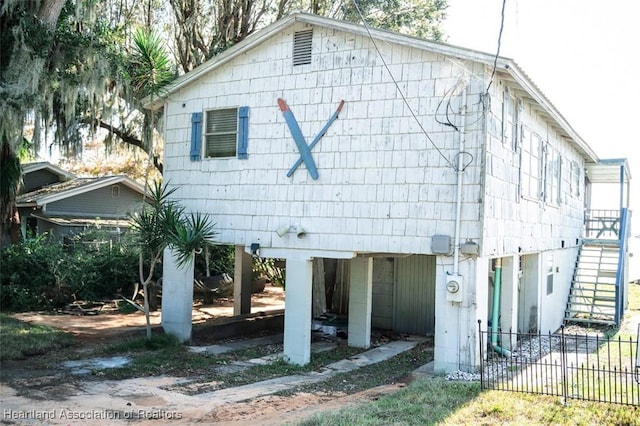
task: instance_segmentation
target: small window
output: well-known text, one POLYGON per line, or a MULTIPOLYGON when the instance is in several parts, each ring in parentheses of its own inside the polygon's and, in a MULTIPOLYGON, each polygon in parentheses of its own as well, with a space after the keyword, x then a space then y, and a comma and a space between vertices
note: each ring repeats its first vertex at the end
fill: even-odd
POLYGON ((118 198, 120 194, 120 186, 118 185, 112 185, 111 188, 111 194, 112 198, 118 198))
POLYGON ((511 147, 515 151, 517 151, 519 147, 518 134, 518 123, 519 115, 516 100, 510 93, 509 89, 505 88, 503 95, 503 108, 502 131, 503 143, 511 147))
POLYGON ((542 166, 542 141, 538 135, 525 126, 523 126, 522 131, 523 136, 522 139, 521 166, 520 174, 521 182, 521 192, 523 196, 532 199, 540 199, 542 190, 541 188, 542 166))
POLYGON ((238 125, 238 108, 230 108, 228 109, 211 110, 206 112, 205 143, 205 157, 209 158, 226 157, 236 157, 236 152, 238 125))
POLYGON ((293 49, 293 65, 296 66, 302 65, 311 64, 312 42, 312 38, 313 30, 305 30, 305 31, 294 32, 293 49))
POLYGON ((558 205, 561 197, 560 192, 561 173, 560 156, 559 151, 547 143, 546 150, 546 155, 545 159, 546 163, 545 178, 545 201, 550 204, 554 205, 558 205))
POLYGON ((579 165, 576 161, 572 161, 571 164, 570 191, 571 195, 575 197, 580 197, 581 193, 580 191, 581 175, 581 170, 579 165))
POLYGON ((553 267, 554 261, 553 254, 549 253, 547 259, 546 276, 547 274, 547 283, 546 294, 550 296, 553 292, 554 282, 554 270, 553 272, 554 265, 553 267))

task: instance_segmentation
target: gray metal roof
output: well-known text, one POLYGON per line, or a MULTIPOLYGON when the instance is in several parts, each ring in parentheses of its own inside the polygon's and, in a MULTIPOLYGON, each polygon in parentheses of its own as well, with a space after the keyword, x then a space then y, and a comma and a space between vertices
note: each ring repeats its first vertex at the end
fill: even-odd
POLYGON ((22 172, 23 175, 26 174, 45 169, 61 177, 61 180, 69 180, 75 178, 76 176, 70 172, 52 164, 49 162, 44 161, 42 162, 34 162, 21 164, 22 172))
POLYGON ((67 226, 82 227, 89 226, 93 227, 97 226, 112 227, 121 227, 128 228, 131 224, 130 220, 107 218, 89 218, 53 215, 37 214, 32 214, 32 216, 51 223, 61 226, 67 226))
POLYGON ((36 206, 41 206, 46 204, 90 191, 110 185, 121 183, 142 194, 144 190, 143 186, 124 175, 119 175, 115 176, 110 176, 91 178, 78 178, 65 182, 61 182, 46 186, 35 191, 19 195, 16 199, 17 207, 36 206))

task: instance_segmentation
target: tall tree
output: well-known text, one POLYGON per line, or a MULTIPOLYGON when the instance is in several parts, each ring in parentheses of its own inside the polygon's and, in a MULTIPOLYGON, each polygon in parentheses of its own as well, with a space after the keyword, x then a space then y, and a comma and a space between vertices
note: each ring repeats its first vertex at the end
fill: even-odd
MULTIPOLYGON (((245 38, 256 30, 277 20, 294 10, 301 10, 332 18, 361 23, 361 19, 354 1, 313 0, 219 0, 214 2, 207 0, 169 0, 174 15, 175 23, 174 40, 177 60, 183 72, 187 72, 245 38)), ((440 25, 445 16, 448 0, 359 0, 358 5, 368 25, 437 40, 442 38, 440 25)))
MULTIPOLYGON (((135 71, 137 67, 129 67, 129 43, 133 38, 128 23, 145 21, 138 15, 144 10, 149 20, 149 8, 145 9, 128 0, 96 2, 92 0, 47 0, 35 1, 7 0, 0 7, 0 149, 0 167, 8 167, 15 159, 15 150, 25 137, 24 128, 31 127, 29 135, 34 150, 38 151, 43 140, 63 148, 67 157, 80 153, 88 132, 92 135, 98 127, 106 129, 122 141, 148 152, 151 138, 143 138, 141 132, 146 118, 136 101, 146 94, 130 84, 130 71, 135 71)), ((0 245, 7 242, 11 223, 16 226, 12 201, 0 208, 0 245)), ((17 183, 3 178, 0 190, 3 199, 12 200, 17 190, 17 183)), ((155 6, 161 0, 149 0, 146 4, 155 6)))
POLYGON ((45 0, 41 2, 23 2, 19 0, 7 0, 0 10, 0 54, 0 167, 2 175, 0 182, 0 196, 2 203, 0 210, 0 248, 10 240, 9 230, 18 225, 14 198, 17 193, 20 176, 19 160, 16 152, 23 139, 22 133, 25 116, 24 111, 39 101, 39 92, 42 75, 45 71, 46 60, 53 47, 53 33, 66 0, 45 0))

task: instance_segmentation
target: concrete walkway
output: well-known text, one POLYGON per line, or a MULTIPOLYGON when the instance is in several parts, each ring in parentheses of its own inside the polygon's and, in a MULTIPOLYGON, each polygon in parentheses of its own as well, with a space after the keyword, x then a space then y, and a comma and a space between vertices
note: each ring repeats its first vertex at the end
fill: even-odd
POLYGON ((341 360, 325 366, 319 371, 314 371, 302 374, 280 377, 233 388, 228 388, 206 393, 201 393, 193 397, 205 400, 214 407, 227 403, 238 402, 287 390, 303 385, 317 383, 328 379, 340 373, 346 373, 362 367, 378 363, 413 348, 427 339, 417 337, 410 340, 394 341, 362 353, 349 359, 341 360))
MULTIPOLYGON (((408 340, 394 341, 326 366, 319 371, 281 377, 251 384, 189 395, 184 392, 217 387, 216 383, 203 383, 183 378, 161 376, 120 380, 96 380, 92 378, 64 386, 64 392, 58 401, 36 401, 17 395, 15 390, 0 384, 0 402, 5 412, 29 414, 24 407, 38 407, 39 412, 49 412, 49 417, 45 419, 21 418, 13 424, 42 424, 42 419, 47 424, 77 424, 88 425, 144 423, 165 424, 192 424, 195 419, 207 419, 225 404, 245 401, 287 390, 303 385, 321 382, 341 373, 347 373, 362 367, 378 363, 413 348, 427 339, 416 337, 408 340), (70 415, 83 415, 82 419, 71 419, 70 415)), ((196 351, 216 353, 247 347, 248 341, 209 346, 202 349, 190 349, 196 351)), ((234 368, 248 368, 253 365, 273 362, 281 353, 243 362, 234 368)), ((317 342, 312 345, 313 352, 328 350, 335 345, 331 342, 317 342)), ((279 340, 275 338, 251 339, 252 345, 274 343, 279 340)))

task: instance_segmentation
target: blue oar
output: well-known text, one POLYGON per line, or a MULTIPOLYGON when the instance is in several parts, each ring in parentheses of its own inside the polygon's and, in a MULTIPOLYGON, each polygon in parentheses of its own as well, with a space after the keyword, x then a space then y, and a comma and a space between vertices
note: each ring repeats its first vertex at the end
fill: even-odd
MULTIPOLYGON (((338 117, 344 104, 344 100, 342 100, 339 105, 336 111, 328 121, 323 128, 309 145, 309 150, 312 150, 314 146, 318 143, 323 136, 324 136, 331 125, 338 117)), ((290 177, 300 165, 304 161, 301 156, 291 168, 287 174, 287 177, 290 177)))
POLYGON ((306 142, 297 122, 293 114, 284 100, 279 98, 278 100, 278 104, 283 114, 287 124, 299 151, 302 160, 305 164, 311 176, 314 180, 318 180, 318 172, 309 147, 306 142))

